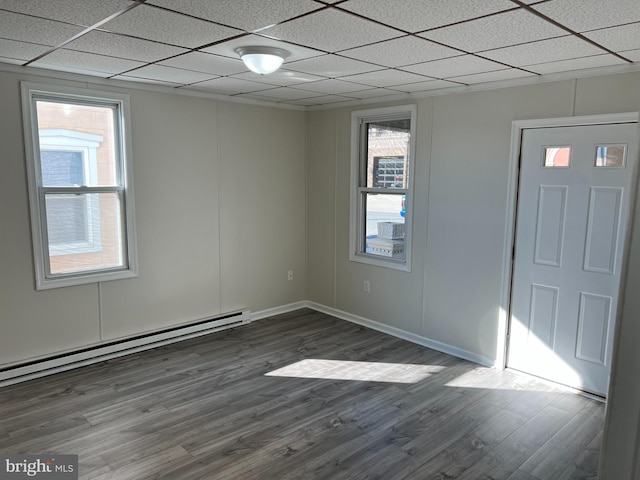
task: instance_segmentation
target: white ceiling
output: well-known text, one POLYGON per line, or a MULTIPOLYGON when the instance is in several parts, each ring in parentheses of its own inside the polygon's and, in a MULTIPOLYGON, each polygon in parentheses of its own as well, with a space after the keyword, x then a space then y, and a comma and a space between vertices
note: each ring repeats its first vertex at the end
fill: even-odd
POLYGON ((315 106, 484 83, 604 67, 613 69, 640 61, 640 0, 214 0, 0 0, 0 62, 106 78, 163 85, 170 87, 299 106, 315 106), (291 52, 280 71, 264 77, 248 71, 233 49, 251 45, 273 45, 291 52))

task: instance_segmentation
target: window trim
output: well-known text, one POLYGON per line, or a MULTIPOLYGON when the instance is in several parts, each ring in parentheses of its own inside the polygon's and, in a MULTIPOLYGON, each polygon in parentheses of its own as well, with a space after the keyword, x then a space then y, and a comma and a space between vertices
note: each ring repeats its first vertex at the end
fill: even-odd
POLYGON ((415 159, 417 105, 412 104, 353 111, 351 115, 351 155, 350 190, 350 211, 349 260, 356 262, 409 272, 412 268, 413 207, 415 159), (361 183, 363 174, 362 153, 365 147, 364 136, 361 132, 361 126, 367 122, 409 117, 411 121, 410 132, 409 155, 407 166, 408 183, 406 189, 394 189, 362 187, 361 183), (389 193, 405 195, 405 262, 363 252, 360 246, 363 242, 364 228, 364 208, 362 200, 363 194, 373 190, 379 194, 389 193))
MULTIPOLYGON (((100 282, 134 277, 138 277, 135 223, 135 207, 133 191, 133 178, 130 105, 129 95, 124 94, 65 86, 26 82, 21 82, 22 109, 30 211, 36 289, 41 290, 100 282), (121 202, 123 245, 127 250, 123 253, 124 267, 120 267, 53 275, 48 274, 48 262, 49 250, 45 223, 46 219, 44 199, 46 190, 55 190, 55 186, 43 188, 41 176, 36 168, 39 164, 40 142, 36 108, 36 99, 66 100, 75 103, 114 105, 118 112, 114 117, 114 137, 121 183, 118 187, 121 202)), ((77 187, 77 193, 100 193, 100 187, 77 187)))

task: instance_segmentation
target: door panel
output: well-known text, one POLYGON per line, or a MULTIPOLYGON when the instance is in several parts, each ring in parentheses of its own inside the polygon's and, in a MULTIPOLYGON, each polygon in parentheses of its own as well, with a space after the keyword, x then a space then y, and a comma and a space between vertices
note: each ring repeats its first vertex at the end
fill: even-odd
POLYGON ((511 308, 508 366, 567 385, 604 395, 607 390, 611 356, 613 324, 616 316, 625 226, 628 215, 633 158, 627 154, 635 151, 637 125, 633 123, 525 129, 522 138, 520 179, 511 308))

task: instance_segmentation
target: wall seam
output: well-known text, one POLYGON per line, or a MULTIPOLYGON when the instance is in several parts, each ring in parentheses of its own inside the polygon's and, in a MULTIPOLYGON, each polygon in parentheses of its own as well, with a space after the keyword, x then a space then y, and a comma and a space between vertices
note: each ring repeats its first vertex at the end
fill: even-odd
POLYGON ((102 290, 102 283, 98 281, 97 285, 98 303, 98 312, 99 334, 99 340, 102 341, 104 340, 104 336, 103 313, 102 290))
POLYGON ((428 219, 429 203, 429 199, 431 191, 431 172, 433 148, 433 138, 435 111, 435 98, 430 100, 429 124, 428 147, 426 150, 427 156, 427 188, 426 197, 425 220, 425 234, 422 271, 422 291, 421 334, 425 337, 426 310, 427 312, 427 293, 426 289, 427 283, 427 265, 428 243, 429 224, 428 219))
POLYGON ((218 213, 217 224, 218 246, 218 288, 219 300, 218 309, 219 313, 224 312, 223 303, 223 290, 222 267, 222 257, 221 253, 222 249, 222 240, 221 231, 222 213, 220 195, 221 183, 220 179, 221 175, 220 143, 219 120, 219 102, 215 101, 214 106, 215 131, 216 147, 215 151, 216 153, 216 180, 217 184, 216 189, 217 207, 218 213))
POLYGON ((333 246, 333 291, 332 306, 337 309, 337 234, 338 190, 338 137, 339 127, 338 116, 336 112, 334 112, 334 143, 334 203, 333 232, 334 237, 333 246))
POLYGON ((304 111, 305 124, 304 137, 304 201, 305 205, 304 232, 304 291, 303 298, 309 298, 309 280, 308 259, 309 245, 308 247, 309 235, 308 231, 309 223, 309 200, 308 202, 309 188, 308 161, 309 153, 308 149, 309 123, 309 115, 307 111, 304 111))

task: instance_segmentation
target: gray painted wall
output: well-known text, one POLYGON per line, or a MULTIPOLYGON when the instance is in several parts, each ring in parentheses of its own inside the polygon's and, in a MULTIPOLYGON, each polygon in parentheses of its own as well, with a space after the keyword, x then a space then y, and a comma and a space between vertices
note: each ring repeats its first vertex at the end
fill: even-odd
POLYGON ((6 364, 181 324, 242 308, 258 311, 306 299, 305 184, 305 112, 239 104, 139 90, 116 89, 131 95, 134 175, 139 264, 139 278, 41 291, 35 291, 31 243, 19 82, 23 80, 76 85, 80 88, 106 89, 102 86, 0 72, 0 137, 2 169, 0 180, 0 365, 6 364), (295 281, 287 281, 287 270, 295 270, 295 281))
POLYGON ((308 299, 468 352, 470 357, 492 363, 497 357, 498 321, 501 303, 511 126, 513 120, 634 111, 640 100, 639 73, 588 78, 417 99, 418 110, 415 179, 413 270, 409 273, 348 261, 349 209, 350 113, 363 106, 308 113, 308 150, 309 174, 307 222, 315 232, 336 232, 333 247, 325 245, 330 239, 326 233, 319 242, 309 234, 308 247, 310 280, 308 299), (363 280, 371 281, 371 295, 363 292, 363 280))

